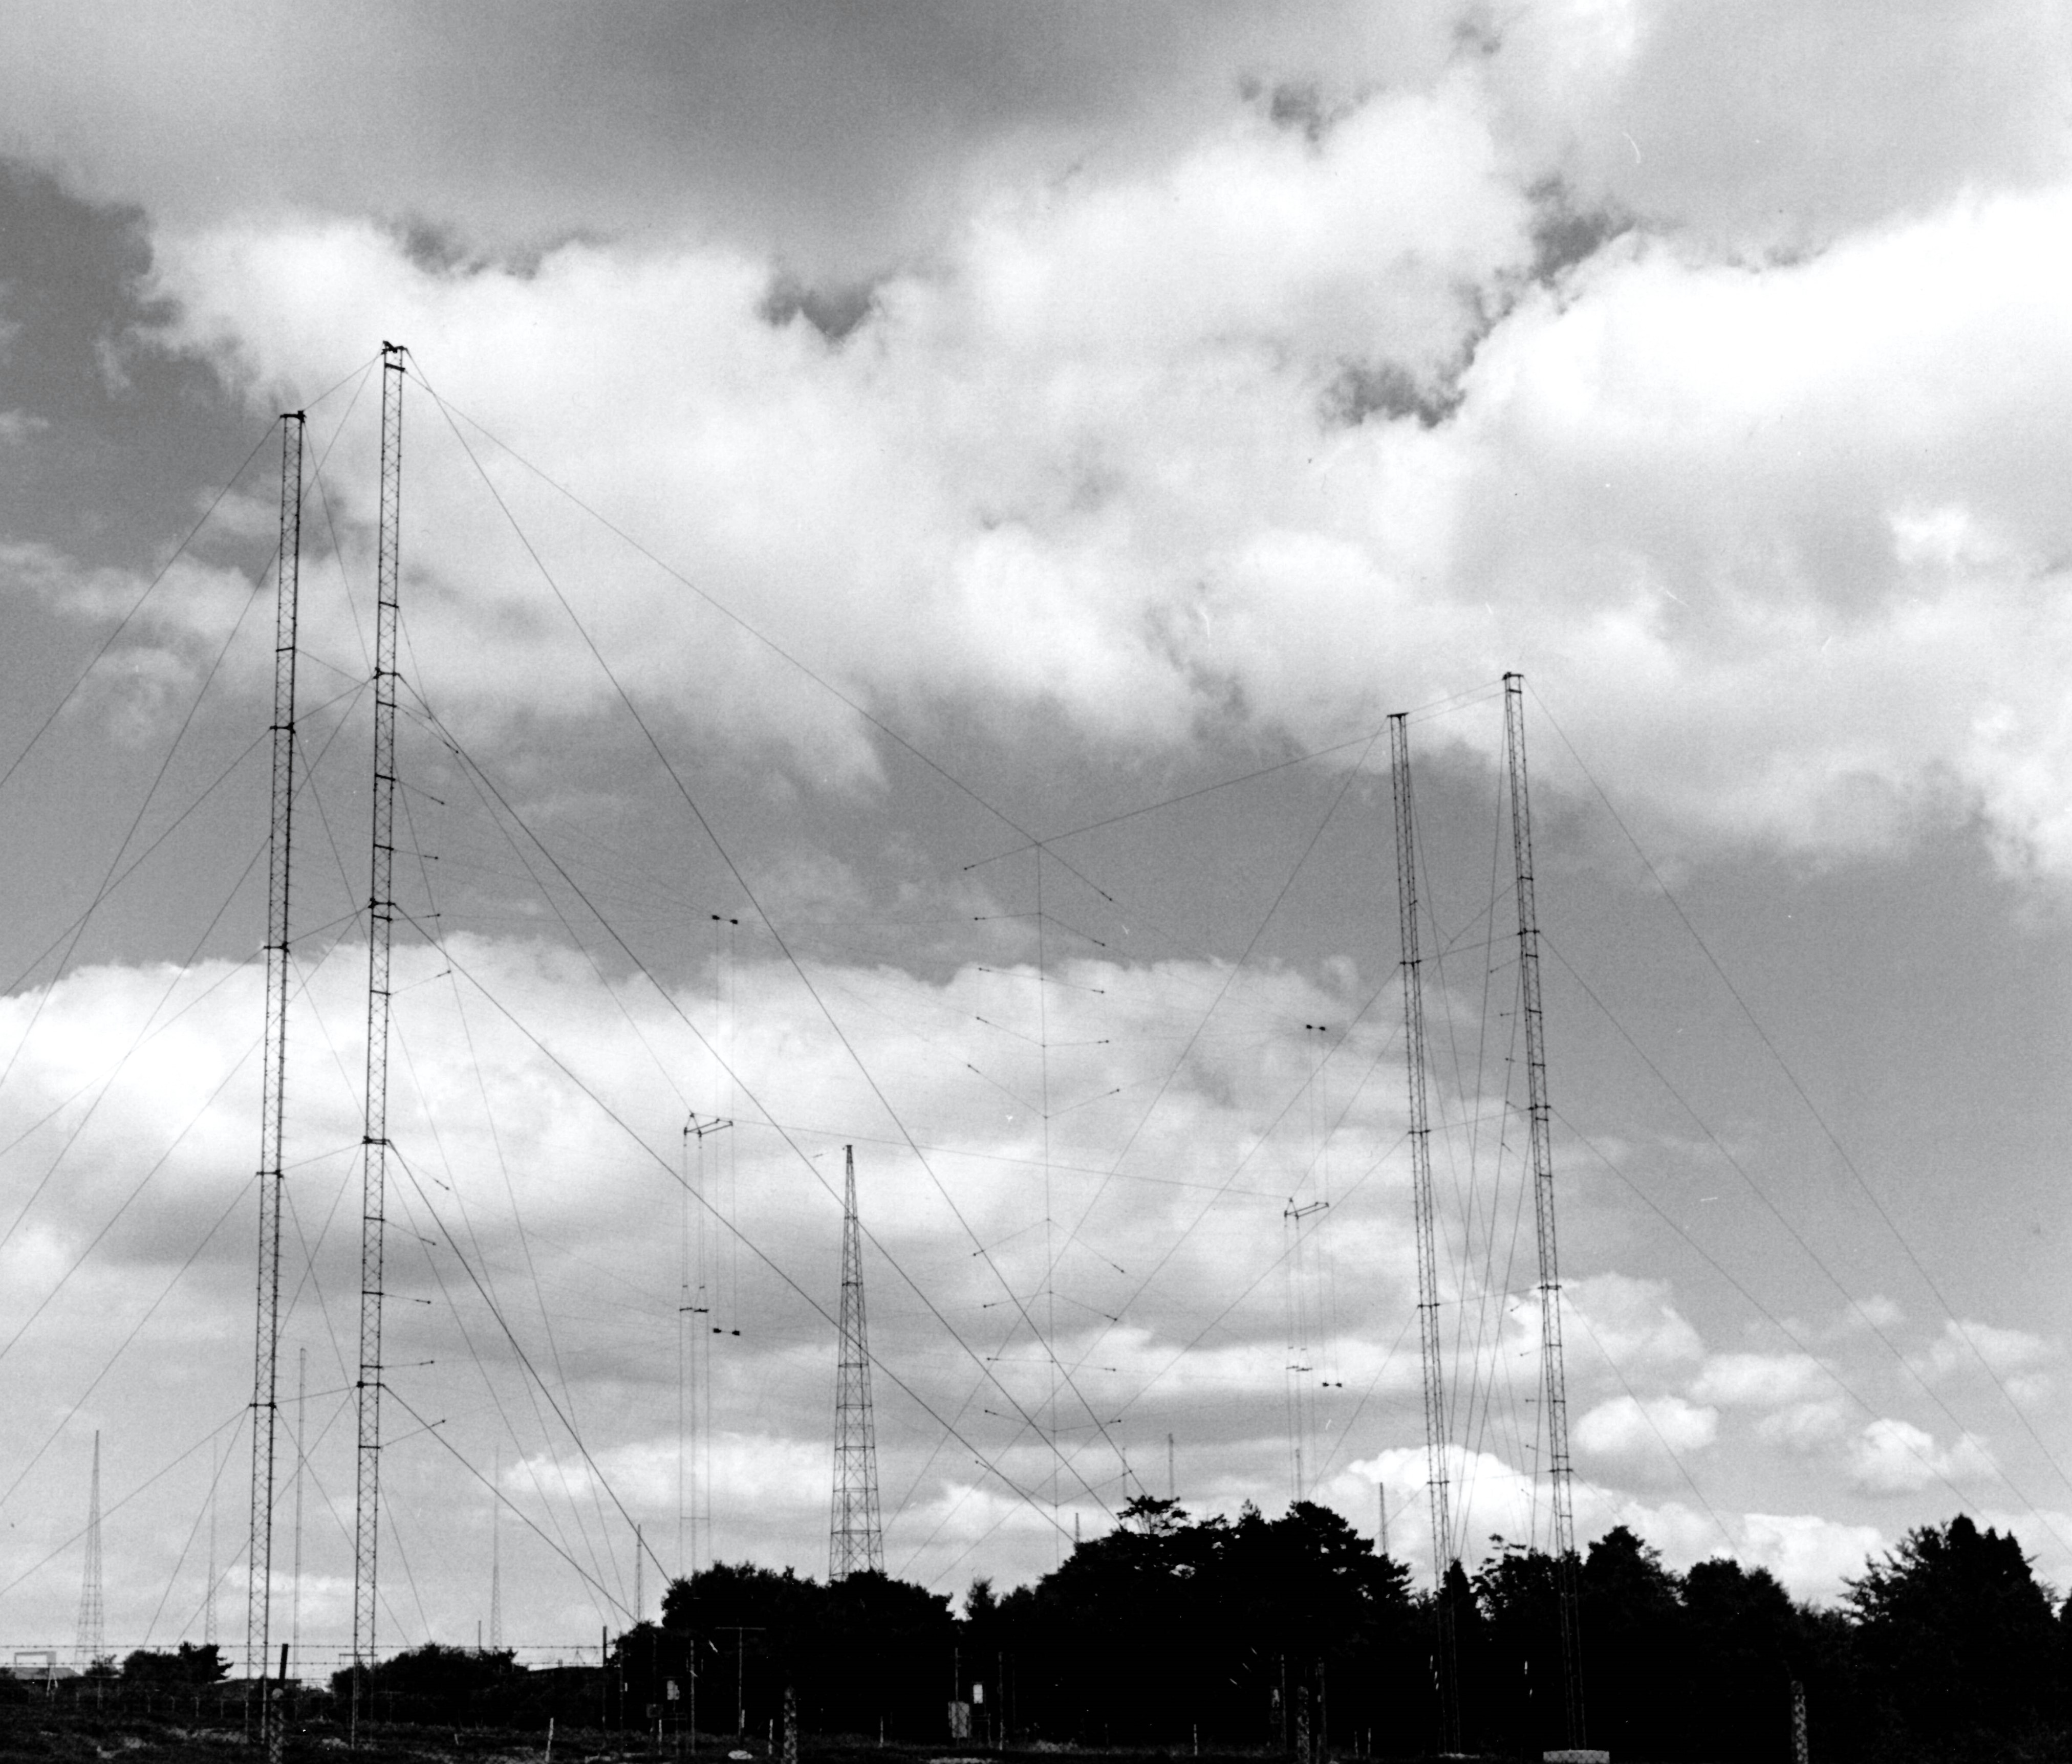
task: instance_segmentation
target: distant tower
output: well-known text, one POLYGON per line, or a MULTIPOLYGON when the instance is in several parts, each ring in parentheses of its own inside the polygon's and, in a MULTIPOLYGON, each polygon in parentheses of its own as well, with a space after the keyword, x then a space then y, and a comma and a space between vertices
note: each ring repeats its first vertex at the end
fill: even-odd
POLYGON ((500 1450, 495 1473, 497 1498, 492 1504, 492 1549, 489 1622, 489 1647, 491 1651, 501 1651, 504 1646, 500 1576, 500 1450))
POLYGON ((1433 1199, 1427 1085, 1428 1056, 1423 1006, 1414 804, 1406 712, 1389 716, 1396 854, 1408 1113, 1408 1140, 1411 1154, 1430 1521, 1435 1579, 1436 1673, 1440 1692, 1441 1751, 1452 1753, 1461 1750, 1457 1636, 1452 1599, 1448 1595, 1449 1569, 1455 1565, 1447 1465, 1448 1439, 1439 1291, 1436 1264, 1437 1217, 1433 1199))
POLYGON ((307 1348, 299 1348, 294 1445, 296 1468, 294 1481, 294 1546, 290 1603, 290 1658, 300 1662, 299 1622, 302 1572, 303 1468, 306 1462, 306 1408, 307 1348))
MULTIPOLYGON (((247 1586, 245 1676, 262 1684, 267 1672, 272 1632, 273 1545, 279 1423, 278 1361, 281 1333, 281 1264, 286 1038, 291 962, 290 910, 293 809, 296 792, 296 683, 300 535, 305 418, 300 412, 283 414, 269 834, 269 856, 258 1196, 259 1228, 247 1586)), ((260 1744, 267 1744, 268 1709, 262 1690, 258 1705, 260 1744)))
POLYGON ((1556 1225, 1550 1107, 1548 1095, 1535 888, 1523 725, 1523 677, 1515 672, 1504 675, 1507 763, 1514 848, 1514 870, 1519 927, 1520 993, 1527 1056, 1529 1149, 1534 1185, 1541 1317, 1542 1405, 1552 1499, 1552 1540, 1562 1647, 1568 1745, 1580 1749, 1586 1744, 1578 1560, 1574 1537, 1572 1468, 1569 1451, 1556 1225))
POLYGON ((81 1665, 88 1665, 105 1651, 102 1569, 100 1436, 97 1430, 94 1434, 84 1565, 76 1629, 76 1646, 81 1665))
POLYGON ((393 891, 396 772, 397 654, 399 618, 401 420, 407 356, 401 345, 382 344, 381 451, 376 578, 372 804, 360 1273, 352 1696, 348 1733, 356 1742, 367 1672, 375 1659, 378 1579, 386 1174, 390 1148, 387 1130, 393 925, 397 912, 393 891))
POLYGON ((222 1468, 219 1456, 209 1493, 208 1571, 204 1609, 204 1646, 214 1646, 218 1641, 216 1594, 218 1577, 217 1492, 222 1468))
POLYGON ((847 1147, 840 1323, 840 1356, 834 1419, 834 1463, 830 1537, 829 1577, 832 1583, 861 1570, 883 1573, 884 1565, 870 1378, 853 1147, 847 1147))

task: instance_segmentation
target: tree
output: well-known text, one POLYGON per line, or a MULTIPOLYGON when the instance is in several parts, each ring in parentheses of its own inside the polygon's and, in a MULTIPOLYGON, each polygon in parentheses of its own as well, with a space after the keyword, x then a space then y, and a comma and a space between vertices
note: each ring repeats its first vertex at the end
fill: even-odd
POLYGON ((148 1689, 191 1692, 213 1684, 228 1676, 228 1663, 222 1659, 219 1645, 212 1643, 197 1645, 182 1642, 174 1651, 134 1651, 125 1658, 121 1672, 124 1684, 148 1689))
POLYGON ((1473 1581, 1473 1604, 1479 1619, 1466 1651, 1474 1676, 1463 1684, 1464 1704, 1471 1706, 1481 1738, 1507 1751, 1538 1752, 1561 1745, 1565 1738, 1565 1705, 1559 1600, 1553 1557, 1545 1552, 1497 1537, 1496 1553, 1486 1561, 1473 1581))
MULTIPOLYGON (((518 1672, 512 1651, 487 1651, 429 1643, 368 1666, 364 1688, 369 1710, 388 1720, 446 1721, 474 1717, 496 1710, 510 1696, 518 1672)), ((332 1690, 342 1705, 352 1699, 353 1667, 332 1674, 332 1690)))
POLYGON ((699 1723, 707 1729, 730 1730, 739 1719, 752 1732, 777 1717, 786 1688, 796 1690, 800 1721, 819 1731, 876 1734, 882 1722, 888 1735, 932 1738, 939 1735, 955 1638, 947 1597, 880 1573, 857 1573, 829 1585, 745 1562, 721 1565, 672 1583, 664 1594, 662 1629, 627 1650, 629 1696, 644 1656, 662 1662, 647 1674, 673 1675, 676 1662, 697 1661, 699 1723))
POLYGON ((1854 1616, 1868 1687, 1882 1725, 1942 1755, 1971 1744, 2023 1734, 2054 1713, 2058 1634, 2048 1595, 2033 1577, 2029 1561, 2012 1535, 1980 1529, 1961 1514, 1941 1527, 1919 1527, 1848 1586, 1844 1601, 1854 1616))
POLYGON ((1671 1749, 1688 1725, 1689 1651, 1680 1579, 1664 1566, 1659 1554, 1625 1525, 1618 1525, 1590 1545, 1581 1567, 1582 1650, 1588 1732, 1591 1742, 1626 1755, 1659 1755, 1671 1749))
MULTIPOLYGON (((1811 1685, 1823 1717, 1831 1713, 1840 1689, 1826 1671, 1807 1618, 1766 1568, 1747 1569, 1730 1558, 1700 1561, 1684 1577, 1684 1600, 1694 1672, 1691 1702, 1684 1725, 1717 1735, 1723 1750, 1745 1756, 1785 1755, 1790 1734, 1790 1687, 1795 1681, 1811 1685)), ((1818 1755, 1832 1756, 1832 1746, 1815 1745, 1818 1755)))

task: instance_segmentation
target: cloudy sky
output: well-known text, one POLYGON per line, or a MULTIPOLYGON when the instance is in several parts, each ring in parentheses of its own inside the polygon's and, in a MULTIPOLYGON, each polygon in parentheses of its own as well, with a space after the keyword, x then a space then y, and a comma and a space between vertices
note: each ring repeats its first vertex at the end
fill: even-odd
POLYGON ((16 6, 0 21, 0 1634, 69 1644, 88 1462, 102 1460, 112 1643, 244 1636, 268 715, 281 409, 306 409, 285 1424, 306 1425, 306 1474, 283 1481, 277 1635, 300 1549, 299 1634, 313 1660, 348 1631, 379 347, 409 348, 381 1641, 474 1641, 500 1549, 507 1640, 561 1645, 623 1619, 666 1570, 744 1557, 824 1573, 845 1146, 853 1147, 866 1255, 888 1565, 944 1592, 1032 1577, 1141 1487, 1202 1510, 1276 1509, 1299 1489, 1428 1573, 1387 716, 1413 712, 1457 1549, 1547 1536, 1509 850, 1498 787, 1507 670, 1524 675, 1544 963, 1577 1514, 1585 1535, 1624 1522, 1679 1565, 1726 1552, 1830 1598, 1868 1554, 1959 1508, 2012 1527, 2054 1585, 2072 1583, 2060 1193, 2072 975, 2072 33, 2061 8, 2019 2, 16 6))

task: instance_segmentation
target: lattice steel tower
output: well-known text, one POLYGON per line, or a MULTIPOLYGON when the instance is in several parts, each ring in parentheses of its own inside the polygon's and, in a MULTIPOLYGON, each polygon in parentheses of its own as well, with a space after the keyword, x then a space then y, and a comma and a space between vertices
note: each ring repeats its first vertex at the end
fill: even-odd
POLYGON ((830 1528, 829 1581, 861 1571, 883 1573, 884 1562, 861 1250, 862 1247, 852 1147, 847 1147, 840 1319, 840 1360, 835 1406, 833 1484, 830 1528))
POLYGON ((375 667, 375 716, 364 1159, 354 1605, 352 1721, 355 1734, 365 1675, 374 1653, 377 1586, 386 1164, 389 1149, 386 1128, 393 899, 393 804, 396 779, 396 664, 398 617, 400 488, 405 349, 385 341, 382 346, 383 384, 375 667))
POLYGON ((93 1438, 88 1517, 85 1540, 85 1557, 80 1599, 77 1616, 76 1643, 81 1665, 89 1665, 105 1651, 104 1594, 102 1573, 101 1514, 100 1460, 100 1434, 97 1429, 93 1438))
POLYGON ((1408 1089, 1428 1475, 1428 1488, 1435 1577, 1434 1609, 1444 1752, 1460 1750, 1458 1680, 1454 1613, 1446 1594, 1448 1570, 1454 1563, 1446 1457, 1447 1430, 1436 1258, 1437 1227, 1429 1142, 1425 1024, 1423 1009, 1413 801, 1406 713, 1395 713, 1389 720, 1396 855, 1408 1089))
POLYGON ((1530 1151, 1534 1192, 1540 1297, 1543 1407, 1546 1424, 1555 1564, 1563 1655, 1564 1706, 1569 1746, 1581 1747, 1585 1741, 1580 1604, 1561 1326, 1552 1163, 1522 701, 1523 676, 1513 671, 1504 675, 1507 768, 1510 794, 1519 929, 1521 1007, 1525 1025, 1530 1151))
MULTIPOLYGON (((276 1475, 286 1048, 290 950, 290 915, 293 805, 294 793, 297 636, 304 416, 291 412, 282 416, 282 437, 269 825, 269 865, 259 1167, 259 1232, 251 1470, 245 1670, 249 1681, 264 1680, 269 1644, 272 1541, 276 1475)), ((258 1705, 262 1748, 268 1712, 263 1695, 258 1705)))

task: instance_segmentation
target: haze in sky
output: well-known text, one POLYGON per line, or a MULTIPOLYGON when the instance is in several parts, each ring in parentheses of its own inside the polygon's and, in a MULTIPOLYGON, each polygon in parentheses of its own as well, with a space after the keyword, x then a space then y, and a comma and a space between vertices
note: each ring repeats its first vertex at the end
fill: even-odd
POLYGON ((1908 1527, 1963 1510, 2012 1528, 2062 1589, 2072 1578, 2064 1089, 2072 978, 2072 38, 2062 8, 1572 1, 326 9, 14 5, 0 18, 0 1634, 69 1642, 98 1431, 113 1642, 241 1638, 250 1396, 268 724, 282 410, 307 412, 284 1424, 303 1430, 298 1633, 313 1662, 349 1632, 367 887, 368 680, 382 343, 408 347, 382 1643, 473 1642, 500 1521, 504 1636, 575 1645, 665 1573, 751 1557, 825 1573, 844 1147, 861 1190, 888 1568, 960 1594, 1043 1573, 1135 1492, 1276 1511, 1297 1493, 1430 1573, 1386 717, 1411 712, 1458 1536, 1478 1555, 1548 1527, 1499 677, 1526 680, 1578 1528, 1629 1524, 1675 1565, 1726 1553, 1829 1598, 1908 1527))

